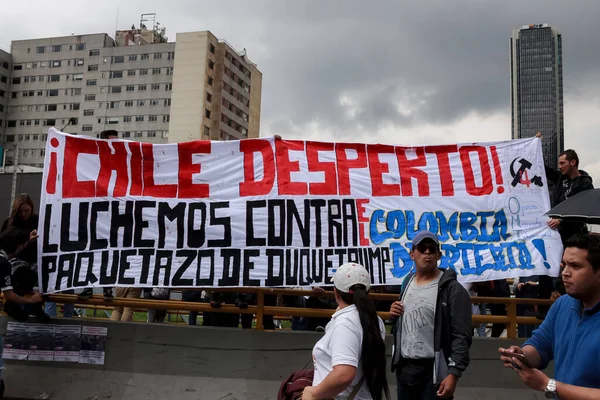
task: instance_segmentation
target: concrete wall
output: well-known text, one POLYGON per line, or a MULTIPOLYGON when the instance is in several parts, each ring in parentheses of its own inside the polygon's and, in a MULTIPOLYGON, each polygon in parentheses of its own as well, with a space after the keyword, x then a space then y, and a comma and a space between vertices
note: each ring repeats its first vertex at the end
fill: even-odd
MULTIPOLYGON (((35 205, 35 212, 39 212, 41 188, 42 173, 18 173, 16 193, 17 196, 22 193, 26 193, 30 195, 35 205)), ((12 173, 1 173, 0 178, 0 225, 9 214, 12 206, 11 201, 12 173)))
MULTIPOLYGON (((108 327, 107 351, 104 367, 52 362, 47 363, 6 361, 5 379, 8 397, 35 398, 44 392, 51 395, 50 399, 87 399, 91 398, 116 400, 185 399, 237 400, 246 399, 275 399, 281 380, 292 372, 303 368, 310 360, 312 347, 320 337, 318 333, 283 331, 267 332, 229 328, 217 328, 82 320, 56 320, 55 323, 80 323, 108 327)), ((500 400, 529 399, 542 399, 543 395, 524 388, 513 372, 502 367, 496 351, 500 345, 507 346, 512 342, 491 339, 475 340, 472 350, 472 363, 459 384, 458 399, 500 400)), ((5 332, 7 317, 3 315, 0 319, 0 331, 5 332)), ((396 382, 391 373, 388 377, 391 384, 396 382)), ((388 354, 391 348, 391 337, 388 337, 388 354)), ((392 399, 396 398, 394 385, 392 399)))

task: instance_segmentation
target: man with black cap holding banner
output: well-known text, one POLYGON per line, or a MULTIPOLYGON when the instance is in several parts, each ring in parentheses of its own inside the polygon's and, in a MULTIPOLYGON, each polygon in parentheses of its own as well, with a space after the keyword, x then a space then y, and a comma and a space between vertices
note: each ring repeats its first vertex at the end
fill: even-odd
POLYGON ((468 292, 457 280, 456 272, 450 268, 443 270, 438 268, 438 263, 441 258, 440 244, 436 235, 427 231, 421 231, 414 237, 410 254, 415 264, 415 271, 408 274, 402 284, 399 300, 393 303, 390 310, 391 319, 395 321, 392 333, 395 341, 392 362, 392 371, 396 371, 399 400, 452 399, 458 379, 469 364, 469 350, 472 340, 471 302, 468 292))

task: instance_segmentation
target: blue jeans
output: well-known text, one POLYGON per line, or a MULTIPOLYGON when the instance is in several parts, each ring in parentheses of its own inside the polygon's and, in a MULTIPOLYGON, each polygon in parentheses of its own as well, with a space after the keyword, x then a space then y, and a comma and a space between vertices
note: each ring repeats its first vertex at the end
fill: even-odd
MULTIPOLYGON (((45 305, 45 312, 51 317, 56 317, 57 315, 57 304, 53 302, 46 302, 45 305)), ((69 318, 73 317, 74 313, 74 304, 64 304, 64 311, 63 315, 65 318, 69 318)))
MULTIPOLYGON (((46 314, 51 317, 57 317, 57 304, 53 302, 46 302, 44 309, 46 314)), ((68 304, 64 304, 64 311, 63 315, 65 318, 69 318, 73 317, 74 313, 74 304, 70 303, 68 304)), ((68 294, 74 294, 74 290, 68 290, 61 293, 68 294)))
MULTIPOLYGON (((202 302, 202 292, 200 291, 186 290, 182 292, 182 300, 188 302, 202 302)), ((198 311, 190 311, 189 314, 188 325, 196 325, 197 321, 198 311)))
POLYGON ((439 398, 436 393, 437 393, 437 385, 434 385, 432 380, 425 383, 420 385, 410 386, 401 384, 398 382, 397 388, 398 400, 439 400, 439 398))

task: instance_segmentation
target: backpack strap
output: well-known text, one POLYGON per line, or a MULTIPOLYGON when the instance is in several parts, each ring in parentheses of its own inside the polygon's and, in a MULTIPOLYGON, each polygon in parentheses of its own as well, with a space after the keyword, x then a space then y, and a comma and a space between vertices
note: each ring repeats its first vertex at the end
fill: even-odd
POLYGON ((360 390, 365 380, 365 376, 363 373, 363 375, 357 384, 352 391, 348 398, 348 400, 353 400, 356 396, 360 390))

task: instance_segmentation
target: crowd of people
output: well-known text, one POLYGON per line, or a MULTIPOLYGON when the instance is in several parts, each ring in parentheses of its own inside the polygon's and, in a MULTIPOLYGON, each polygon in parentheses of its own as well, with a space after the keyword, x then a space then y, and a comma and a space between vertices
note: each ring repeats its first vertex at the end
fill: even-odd
MULTIPOLYGON (((438 235, 427 231, 419 232, 414 239, 410 254, 415 267, 399 287, 371 288, 369 273, 363 266, 353 263, 340 266, 333 277, 333 288, 307 288, 305 296, 284 296, 280 305, 335 310, 332 319, 292 317, 292 329, 325 332, 313 350, 314 375, 311 385, 304 387, 302 399, 354 398, 359 399, 375 399, 390 398, 386 376, 385 325, 376 312, 389 310, 395 347, 392 356, 392 369, 396 374, 398 400, 453 398, 459 379, 470 363, 469 351, 474 335, 487 336, 486 326, 473 326, 472 314, 506 315, 506 306, 501 304, 471 304, 470 296, 536 298, 557 300, 551 308, 520 305, 517 310, 517 315, 534 316, 543 321, 538 329, 525 325, 518 327, 520 337, 530 338, 523 347, 499 348, 503 364, 517 373, 524 383, 536 390, 544 391, 547 398, 576 399, 600 399, 600 358, 593 356, 600 353, 600 342, 596 337, 600 327, 600 238, 589 233, 585 223, 551 219, 548 225, 559 232, 565 249, 559 278, 537 275, 514 279, 512 289, 507 280, 498 280, 462 286, 458 281, 454 269, 438 269, 442 253, 438 235), (373 291, 400 294, 395 302, 372 302, 367 295, 373 291), (553 380, 541 371, 553 359, 556 366, 553 380), (333 296, 323 296, 325 290, 332 292, 333 296)), ((37 291, 37 231, 39 220, 31 197, 23 193, 15 201, 10 215, 3 223, 0 233, 0 282, 5 301, 4 311, 16 320, 25 321, 32 316, 42 323, 57 315, 57 307, 37 291)), ((550 202, 555 206, 578 193, 593 188, 592 179, 580 169, 576 151, 568 150, 560 154, 558 170, 546 167, 546 174, 553 188, 550 202)), ((182 292, 182 301, 207 303, 216 310, 226 303, 244 309, 258 301, 252 294, 189 289, 182 292)), ((252 328, 253 314, 206 312, 202 316, 202 325, 252 328)), ((172 296, 169 289, 120 287, 116 289, 116 298, 167 300, 172 296)), ((116 321, 131 321, 135 312, 132 308, 114 307, 110 319, 116 321)), ((164 323, 166 310, 148 309, 147 322, 164 323)), ((503 324, 493 324, 489 336, 500 337, 505 328, 503 324)), ((274 316, 264 316, 263 329, 275 329, 274 316)), ((114 299, 112 288, 103 288, 104 299, 109 302, 114 299)), ((265 305, 277 305, 278 296, 265 295, 265 305)), ((65 304, 63 317, 73 317, 73 305, 65 304)), ((198 312, 189 312, 189 325, 197 324, 198 312)), ((90 288, 77 295, 82 299, 88 299, 94 294, 90 288)), ((117 131, 104 131, 102 138, 116 139, 117 131)))

